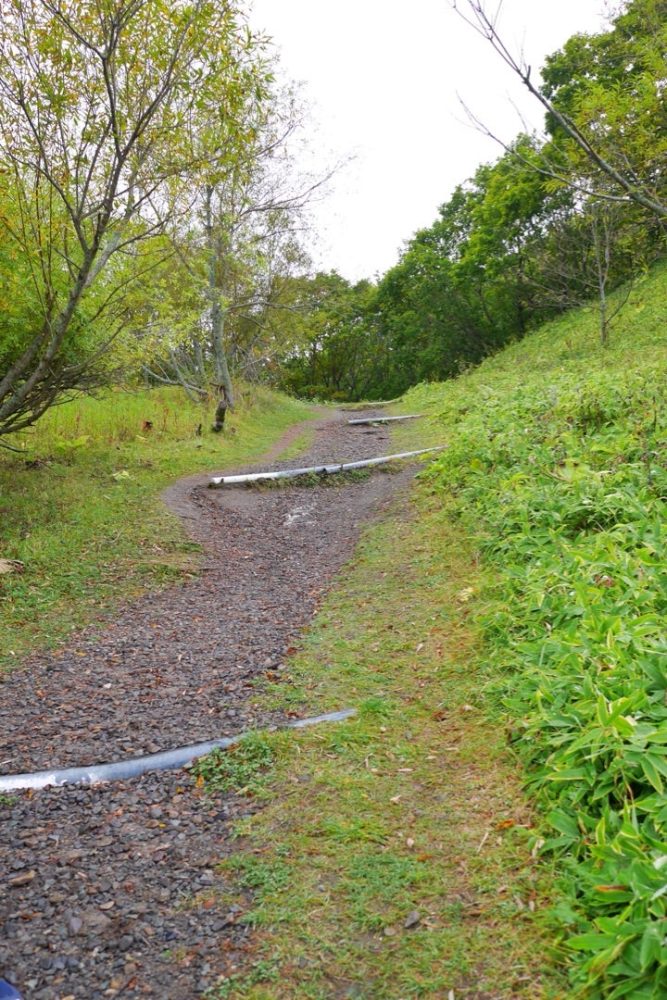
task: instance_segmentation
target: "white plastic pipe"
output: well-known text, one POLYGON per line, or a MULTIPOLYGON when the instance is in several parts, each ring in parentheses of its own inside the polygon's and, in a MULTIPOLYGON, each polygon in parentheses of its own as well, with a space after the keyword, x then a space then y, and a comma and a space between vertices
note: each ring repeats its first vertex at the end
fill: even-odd
MULTIPOLYGON (((237 736, 222 738, 139 757, 129 758, 117 762, 45 771, 0 776, 0 793, 24 789, 40 789, 50 786, 59 786, 70 784, 93 785, 115 780, 125 780, 139 776, 149 771, 177 769, 218 748, 225 749, 238 743, 248 733, 242 733, 237 736)), ((290 722, 282 728, 297 729, 328 722, 342 721, 355 715, 356 709, 347 709, 290 722)), ((271 732, 279 727, 268 727, 271 732)))
POLYGON ((441 450, 446 446, 443 445, 386 456, 347 463, 316 466, 304 468, 218 477, 212 478, 208 486, 212 488, 262 481, 296 477, 309 474, 317 474, 328 475, 355 469, 385 464, 392 461, 416 456, 441 450))
POLYGON ((397 416, 362 418, 350 419, 347 421, 349 425, 368 425, 398 421, 417 419, 423 416, 423 414, 412 414, 408 415, 401 415, 397 416))

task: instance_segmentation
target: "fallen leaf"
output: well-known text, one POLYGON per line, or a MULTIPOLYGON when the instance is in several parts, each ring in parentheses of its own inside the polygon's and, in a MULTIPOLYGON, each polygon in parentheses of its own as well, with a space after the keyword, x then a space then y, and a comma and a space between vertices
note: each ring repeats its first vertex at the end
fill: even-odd
POLYGON ((30 883, 35 878, 36 874, 36 870, 31 870, 21 874, 9 880, 8 884, 12 887, 21 887, 30 883))
POLYGON ((24 563, 19 560, 1 558, 0 561, 0 575, 14 573, 22 573, 25 569, 24 563))

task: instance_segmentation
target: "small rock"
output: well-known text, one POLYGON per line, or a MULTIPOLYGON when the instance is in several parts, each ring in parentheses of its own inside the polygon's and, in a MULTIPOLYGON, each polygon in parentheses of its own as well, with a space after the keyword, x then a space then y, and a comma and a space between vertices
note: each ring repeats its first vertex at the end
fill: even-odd
POLYGON ((99 934, 110 928, 112 921, 107 916, 97 911, 92 911, 84 914, 83 921, 86 932, 92 934, 99 934))
POLYGON ((404 929, 409 929, 413 928, 419 924, 421 920, 421 917, 419 911, 412 911, 407 917, 403 925, 404 929))

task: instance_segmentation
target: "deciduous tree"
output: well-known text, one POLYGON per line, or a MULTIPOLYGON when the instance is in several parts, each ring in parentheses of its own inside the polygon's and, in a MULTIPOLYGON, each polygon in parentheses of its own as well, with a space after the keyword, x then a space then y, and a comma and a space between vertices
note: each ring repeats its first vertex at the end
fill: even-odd
POLYGON ((28 278, 30 307, 10 337, 0 326, 0 434, 27 427, 67 390, 90 387, 105 377, 99 363, 127 320, 126 295, 132 282, 163 260, 165 241, 153 241, 175 209, 183 209, 184 191, 205 147, 192 141, 192 126, 202 127, 202 108, 214 108, 223 123, 230 153, 242 142, 246 93, 256 85, 253 53, 257 44, 234 1, 215 0, 5 0, 0 27, 0 160, 13 211, 2 219, 5 240, 28 278))

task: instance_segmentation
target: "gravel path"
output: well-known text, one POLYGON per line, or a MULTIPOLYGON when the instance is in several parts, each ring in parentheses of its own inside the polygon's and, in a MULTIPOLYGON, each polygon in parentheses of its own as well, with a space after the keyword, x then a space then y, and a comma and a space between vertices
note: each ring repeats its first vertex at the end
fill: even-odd
MULTIPOLYGON (((288 648, 311 618, 334 574, 351 554, 362 523, 378 511, 414 473, 410 468, 392 475, 377 471, 369 479, 344 485, 208 491, 208 476, 191 477, 168 490, 164 499, 204 547, 203 573, 195 580, 128 605, 111 624, 82 632, 65 650, 35 658, 0 684, 0 705, 7 720, 0 736, 2 773, 102 762, 226 735, 281 719, 252 705, 253 688, 267 676, 280 677, 288 648)), ((0 804, 0 878, 4 884, 0 910, 0 975, 18 984, 27 1000, 93 1000, 104 997, 158 997, 164 1000, 192 1000, 211 986, 247 946, 245 926, 236 923, 236 912, 205 901, 225 885, 214 865, 225 854, 229 823, 252 808, 247 801, 201 795, 184 772, 170 772, 92 789, 70 788, 21 793, 0 804)), ((388 429, 348 427, 345 414, 321 420, 312 446, 297 462, 305 465, 370 457, 390 451, 388 429)), ((291 467, 295 461, 274 463, 268 455, 260 467, 291 467)))

